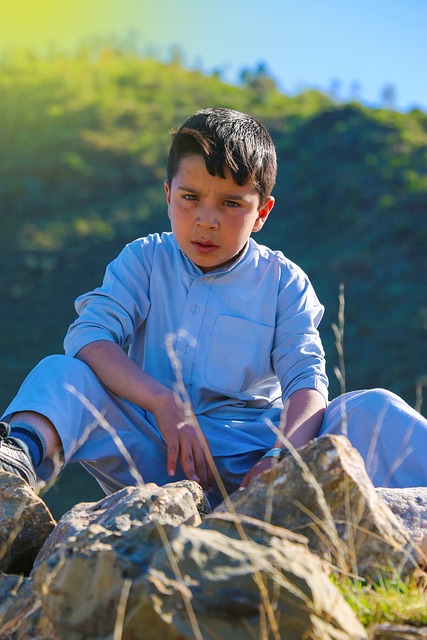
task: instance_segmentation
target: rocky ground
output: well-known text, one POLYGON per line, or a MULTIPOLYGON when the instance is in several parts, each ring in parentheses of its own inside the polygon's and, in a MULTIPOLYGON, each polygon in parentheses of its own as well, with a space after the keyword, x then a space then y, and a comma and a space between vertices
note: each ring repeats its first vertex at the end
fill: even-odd
POLYGON ((332 436, 319 439, 276 465, 274 469, 255 480, 248 489, 237 492, 212 512, 200 487, 192 481, 126 488, 95 503, 80 503, 55 523, 44 502, 19 479, 5 473, 0 475, 2 506, 0 513, 0 640, 85 640, 182 640, 186 639, 257 640, 299 640, 306 638, 325 640, 397 640, 427 638, 427 628, 380 625, 366 632, 329 577, 330 572, 376 579, 380 573, 408 576, 425 563, 427 524, 427 488, 375 490, 365 472, 361 458, 344 437, 332 436))

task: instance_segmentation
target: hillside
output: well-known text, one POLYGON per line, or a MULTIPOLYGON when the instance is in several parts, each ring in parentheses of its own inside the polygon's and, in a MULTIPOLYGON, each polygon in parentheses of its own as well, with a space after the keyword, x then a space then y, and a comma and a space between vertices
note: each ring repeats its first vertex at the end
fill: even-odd
POLYGON ((26 53, 5 56, 0 66, 0 108, 1 124, 0 185, 1 262, 4 306, 1 321, 2 404, 14 391, 24 372, 42 355, 60 350, 63 333, 73 316, 73 296, 98 282, 106 263, 126 241, 146 232, 168 228, 163 202, 164 165, 169 143, 168 130, 196 108, 218 104, 248 111, 261 118, 271 130, 278 148, 280 173, 276 189, 277 206, 262 236, 256 238, 281 250, 305 267, 328 311, 322 328, 331 366, 336 362, 330 325, 336 316, 339 283, 346 284, 346 357, 349 387, 383 385, 403 394, 413 404, 416 379, 426 372, 426 300, 423 285, 426 263, 427 216, 427 114, 417 111, 408 114, 363 108, 358 104, 335 105, 321 93, 307 92, 293 99, 283 95, 268 83, 237 87, 224 84, 220 79, 125 52, 103 50, 98 56, 84 49, 75 56, 41 59, 26 53))

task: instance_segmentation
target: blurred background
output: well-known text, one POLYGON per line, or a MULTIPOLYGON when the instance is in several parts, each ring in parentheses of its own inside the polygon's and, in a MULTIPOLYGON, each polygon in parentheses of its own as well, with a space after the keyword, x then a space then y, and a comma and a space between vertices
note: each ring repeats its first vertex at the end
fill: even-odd
MULTIPOLYGON (((337 322, 339 289, 344 284, 345 304, 344 349, 347 390, 380 386, 393 390, 426 415, 427 355, 427 64, 427 3, 423 0, 375 0, 344 3, 337 0, 275 0, 235 2, 116 0, 30 1, 0 2, 0 270, 2 302, 0 317, 0 407, 6 407, 26 374, 43 356, 62 351, 62 339, 74 315, 74 297, 100 283, 107 263, 133 238, 169 228, 163 193, 170 130, 199 107, 224 106, 246 111, 260 118, 269 129, 278 148, 279 165, 275 210, 257 240, 285 253, 305 269, 327 311, 320 330, 326 348, 332 398, 341 391, 336 375, 338 356, 332 324, 337 322)), ((97 499, 103 493, 80 467, 71 466, 45 496, 56 518, 77 501, 97 499)))

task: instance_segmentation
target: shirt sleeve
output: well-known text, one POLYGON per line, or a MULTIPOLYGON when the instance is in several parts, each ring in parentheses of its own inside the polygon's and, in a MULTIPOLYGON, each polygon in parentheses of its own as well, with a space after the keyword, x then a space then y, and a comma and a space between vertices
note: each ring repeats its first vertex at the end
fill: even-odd
POLYGON ((146 319, 150 305, 149 296, 150 261, 145 254, 149 254, 149 247, 144 245, 144 241, 140 240, 127 245, 115 260, 108 265, 102 286, 77 298, 75 305, 78 317, 70 327, 64 341, 64 347, 66 355, 75 356, 81 348, 92 342, 100 340, 107 340, 124 347, 128 346, 132 340, 136 330, 146 319))
POLYGON ((299 389, 308 388, 319 391, 327 403, 328 395, 328 381, 325 369, 325 356, 319 333, 317 328, 323 316, 324 308, 319 301, 310 282, 304 272, 292 264, 284 265, 279 293, 275 335, 272 356, 274 369, 281 385, 283 403, 293 393, 299 389))

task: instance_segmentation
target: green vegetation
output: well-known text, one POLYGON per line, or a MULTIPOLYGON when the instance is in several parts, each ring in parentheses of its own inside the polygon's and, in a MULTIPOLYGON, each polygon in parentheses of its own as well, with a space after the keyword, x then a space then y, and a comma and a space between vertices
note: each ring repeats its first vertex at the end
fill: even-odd
POLYGON ((391 623, 398 625, 411 625, 417 627, 427 627, 427 595, 425 591, 425 575, 424 582, 413 577, 405 581, 401 580, 384 580, 377 584, 369 584, 350 580, 342 582, 338 586, 340 590, 360 621, 366 628, 376 624, 391 623))
POLYGON ((9 52, 0 59, 0 262, 2 285, 2 311, 0 321, 0 403, 5 408, 27 372, 45 355, 62 351, 62 338, 74 315, 74 297, 100 283, 106 264, 134 237, 169 228, 163 197, 164 166, 169 145, 168 130, 198 108, 216 105, 247 111, 260 118, 270 130, 277 145, 280 171, 276 191, 277 207, 257 240, 281 250, 306 270, 327 310, 321 329, 327 354, 332 396, 340 392, 333 370, 338 362, 331 325, 337 316, 339 285, 345 283, 345 353, 347 389, 381 386, 394 390, 414 406, 417 380, 427 373, 427 306, 424 282, 427 264, 427 114, 417 110, 405 114, 385 109, 369 109, 357 103, 338 104, 318 91, 306 91, 293 98, 280 93, 263 67, 242 73, 242 87, 225 84, 217 74, 210 76, 183 68, 177 58, 166 64, 127 49, 82 48, 73 56, 58 54, 46 59, 29 52, 9 52))

